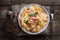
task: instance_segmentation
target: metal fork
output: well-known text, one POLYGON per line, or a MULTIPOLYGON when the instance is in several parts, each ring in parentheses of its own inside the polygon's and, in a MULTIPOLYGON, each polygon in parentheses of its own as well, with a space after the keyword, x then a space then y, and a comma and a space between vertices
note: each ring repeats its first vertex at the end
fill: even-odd
POLYGON ((54 37, 53 36, 53 23, 54 11, 54 7, 52 5, 50 12, 51 12, 50 17, 50 24, 51 22, 50 31, 50 38, 54 37))
POLYGON ((51 15, 50 13, 51 17, 50 24, 51 22, 50 31, 50 35, 53 35, 53 18, 54 14, 52 12, 51 15))

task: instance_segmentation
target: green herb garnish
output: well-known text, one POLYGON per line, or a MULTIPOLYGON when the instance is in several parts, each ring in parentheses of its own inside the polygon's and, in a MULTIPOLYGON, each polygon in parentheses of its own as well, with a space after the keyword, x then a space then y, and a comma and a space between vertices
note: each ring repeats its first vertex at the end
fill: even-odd
POLYGON ((34 14, 29 14, 29 16, 34 16, 34 14))
POLYGON ((39 14, 37 13, 39 12, 35 12, 35 15, 39 14))
POLYGON ((28 24, 28 20, 26 20, 25 23, 28 24))
POLYGON ((33 13, 28 15, 31 16, 31 17, 37 15, 39 13, 37 12, 33 13))

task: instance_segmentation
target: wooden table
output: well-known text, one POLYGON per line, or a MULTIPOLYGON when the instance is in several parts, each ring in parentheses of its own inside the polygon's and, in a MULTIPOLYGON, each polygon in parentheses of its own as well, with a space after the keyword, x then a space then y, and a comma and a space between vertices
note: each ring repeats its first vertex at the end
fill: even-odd
MULTIPOLYGON (((12 4, 9 4, 9 6, 8 5, 5 6, 5 4, 4 5, 1 5, 1 7, 0 7, 0 40, 26 40, 27 39, 28 40, 32 39, 32 40, 39 40, 40 39, 40 40, 44 40, 45 39, 45 40, 60 40, 60 6, 47 5, 47 6, 50 6, 50 9, 51 9, 51 6, 55 7, 54 12, 56 14, 54 15, 54 19, 53 19, 53 37, 51 39, 49 35, 42 35, 42 36, 39 36, 39 35, 37 36, 36 34, 35 36, 19 36, 19 37, 16 37, 15 34, 17 35, 20 32, 19 28, 16 28, 18 25, 16 25, 17 23, 14 23, 13 21, 10 20, 7 20, 1 17, 1 13, 3 9, 9 9, 12 4), (14 30, 12 32, 15 32, 12 34, 10 32, 6 32, 9 31, 9 29, 11 30, 14 30), (11 27, 8 28, 6 27, 6 24, 8 27, 9 25, 7 25, 9 23, 11 27), (16 28, 16 29, 13 29, 13 28, 16 28), (11 27, 13 27, 12 29, 11 27), (12 25, 12 24, 14 24, 12 25), (6 31, 6 30, 8 30, 6 31), (13 23, 12 22, 13 22, 13 23)), ((21 4, 18 2, 18 4, 21 4)), ((42 6, 44 3, 42 3, 42 6)), ((47 28, 50 29, 50 28, 47 28)), ((25 2, 26 3, 26 2, 25 2)), ((49 32, 50 32, 50 31, 49 32)))

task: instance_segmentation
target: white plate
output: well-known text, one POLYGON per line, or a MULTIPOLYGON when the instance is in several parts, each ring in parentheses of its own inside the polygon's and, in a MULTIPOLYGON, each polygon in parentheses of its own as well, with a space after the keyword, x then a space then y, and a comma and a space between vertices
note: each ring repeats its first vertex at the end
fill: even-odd
POLYGON ((18 22, 21 29, 25 32, 29 34, 34 35, 42 33, 48 26, 50 19, 48 11, 42 6, 38 4, 35 5, 39 5, 42 9, 44 9, 48 15, 48 19, 47 24, 43 27, 45 28, 42 28, 39 32, 35 33, 29 32, 22 27, 21 28, 20 20, 19 20, 22 10, 28 6, 31 6, 35 4, 28 4, 30 5, 25 5, 20 11, 18 17, 18 22))

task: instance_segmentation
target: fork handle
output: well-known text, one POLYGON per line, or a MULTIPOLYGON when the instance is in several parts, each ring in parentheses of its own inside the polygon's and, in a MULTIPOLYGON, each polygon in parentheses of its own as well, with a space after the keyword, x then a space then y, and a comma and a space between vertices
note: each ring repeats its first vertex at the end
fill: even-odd
POLYGON ((50 16, 50 38, 52 38, 53 34, 53 20, 51 14, 50 16))

